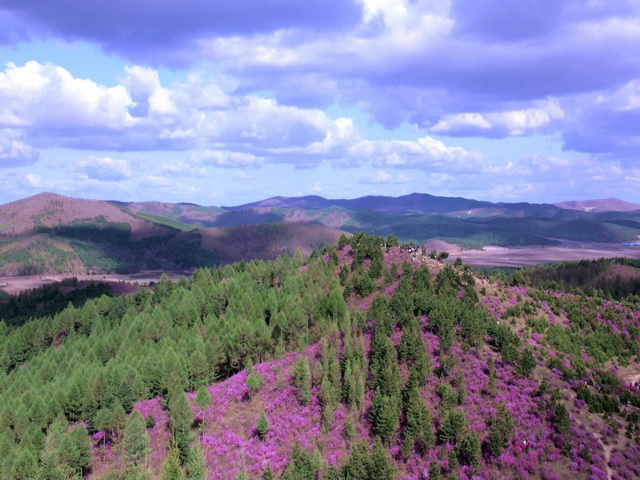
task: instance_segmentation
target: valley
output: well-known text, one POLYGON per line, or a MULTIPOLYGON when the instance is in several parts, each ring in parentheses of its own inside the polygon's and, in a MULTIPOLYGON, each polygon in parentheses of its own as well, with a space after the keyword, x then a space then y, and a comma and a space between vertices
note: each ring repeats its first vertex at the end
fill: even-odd
POLYGON ((541 247, 537 246, 515 248, 487 246, 480 250, 467 250, 453 249, 449 251, 450 257, 454 259, 459 256, 465 264, 475 267, 519 267, 530 266, 544 263, 583 260, 594 260, 600 258, 610 258, 617 257, 640 258, 640 247, 627 247, 617 244, 602 244, 598 243, 590 244, 564 242, 558 246, 541 247))

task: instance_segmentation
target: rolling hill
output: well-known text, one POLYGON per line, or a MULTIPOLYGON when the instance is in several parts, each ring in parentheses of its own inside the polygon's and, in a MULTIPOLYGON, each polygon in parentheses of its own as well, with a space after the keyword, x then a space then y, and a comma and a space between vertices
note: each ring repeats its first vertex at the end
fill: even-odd
POLYGON ((495 203, 414 193, 399 197, 371 196, 348 200, 344 199, 331 200, 317 196, 295 197, 275 197, 258 202, 232 207, 201 206, 189 203, 96 201, 69 198, 53 194, 42 194, 0 206, 0 274, 17 275, 50 273, 131 272, 147 269, 180 270, 253 258, 272 259, 280 252, 294 253, 298 246, 304 253, 336 240, 342 232, 354 233, 360 231, 384 236, 395 235, 400 241, 422 244, 440 241, 466 248, 481 248, 487 245, 507 247, 550 246, 566 242, 582 242, 617 243, 636 240, 640 235, 640 211, 628 211, 630 204, 606 201, 597 210, 617 207, 625 211, 588 212, 545 204, 515 203, 495 203))

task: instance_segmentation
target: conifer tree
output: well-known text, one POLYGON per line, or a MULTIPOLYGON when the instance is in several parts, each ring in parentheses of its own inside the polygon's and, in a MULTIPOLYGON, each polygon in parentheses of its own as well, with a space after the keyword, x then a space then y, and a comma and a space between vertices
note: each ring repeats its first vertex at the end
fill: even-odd
POLYGON ((454 444, 461 440, 466 434, 466 417, 464 413, 460 411, 448 410, 440 428, 440 432, 439 436, 441 441, 454 444))
POLYGON ((305 406, 308 402, 310 397, 311 377, 308 360, 304 357, 299 356, 296 361, 293 374, 293 384, 298 390, 298 395, 301 402, 305 406))
POLYGON ((406 424, 404 432, 405 437, 403 442, 402 449, 403 457, 407 459, 412 450, 415 441, 419 441, 424 448, 430 448, 434 446, 435 442, 435 436, 433 432, 433 427, 431 415, 421 394, 418 388, 414 387, 407 395, 406 418, 406 424))
POLYGON ((287 468, 281 478, 281 480, 314 480, 318 470, 310 454, 297 443, 296 443, 293 448, 287 468))
POLYGON ((473 466, 478 466, 481 455, 481 444, 477 434, 475 431, 471 431, 462 441, 459 448, 460 457, 464 463, 473 466))
POLYGON ((531 373, 535 368, 537 364, 534 356, 531 349, 527 347, 521 354, 518 366, 518 372, 521 376, 525 377, 529 377, 531 373))
POLYGON ((334 417, 334 413, 338 400, 335 393, 335 389, 329 378, 329 375, 325 372, 322 379, 319 397, 323 410, 322 414, 323 426, 328 428, 333 423, 334 417))
POLYGON ((352 371, 351 362, 348 360, 344 374, 344 379, 342 389, 342 397, 348 405, 355 409, 358 403, 356 392, 356 382, 352 371))
POLYGON ((184 472, 181 466, 179 455, 179 453, 175 447, 171 447, 168 453, 163 462, 161 469, 160 476, 160 480, 183 480, 185 477, 184 472))
POLYGON ((125 410, 119 402, 116 402, 112 409, 110 417, 110 424, 109 428, 117 441, 121 440, 124 429, 126 425, 127 420, 127 416, 125 410))
POLYGON ((80 472, 83 476, 88 467, 92 457, 92 453, 91 442, 86 427, 81 425, 75 427, 70 433, 68 437, 71 440, 69 441, 70 449, 73 453, 72 460, 68 463, 72 470, 80 472))
POLYGON ((397 433, 399 420, 398 404, 397 400, 389 396, 381 394, 381 389, 377 388, 372 401, 370 416, 372 424, 372 429, 374 434, 380 436, 385 442, 390 443, 397 433))
POLYGON ((210 375, 210 368, 206 358, 202 344, 198 344, 201 346, 192 352, 189 359, 189 381, 191 390, 196 390, 201 387, 207 385, 212 379, 210 375))
POLYGON ((211 396, 207 386, 201 386, 198 390, 196 396, 194 400, 195 404, 199 407, 202 418, 202 428, 203 434, 205 427, 205 415, 204 411, 210 407, 211 403, 211 396))
POLYGON ((38 467, 37 473, 35 478, 44 478, 52 480, 64 480, 71 475, 67 466, 63 462, 59 451, 61 434, 50 429, 47 436, 44 449, 40 452, 40 461, 38 467))
POLYGON ((248 376, 246 380, 246 385, 249 391, 249 396, 252 397, 259 391, 262 383, 260 376, 254 372, 251 372, 248 376))
POLYGON ((367 443, 363 441, 357 441, 352 444, 351 451, 343 468, 343 475, 346 480, 355 480, 367 478, 369 458, 369 447, 367 443))
POLYGON ((186 465, 187 469, 187 478, 190 480, 206 480, 207 476, 207 471, 205 461, 205 456, 201 446, 197 441, 193 446, 189 448, 186 465))
POLYGON ((392 480, 396 478, 396 472, 393 466, 391 456, 388 450, 381 443, 380 439, 376 439, 374 443, 373 450, 370 456, 367 468, 368 473, 367 478, 371 480, 392 480))
POLYGON ((187 456, 189 445, 193 438, 191 427, 193 420, 193 413, 184 392, 180 391, 174 391, 169 400, 169 410, 170 426, 178 455, 181 462, 185 461, 187 456))
POLYGON ((438 462, 434 461, 430 464, 429 468, 428 475, 429 480, 441 480, 442 478, 441 472, 441 468, 438 462))
POLYGON ((495 415, 491 421, 489 429, 489 448, 493 456, 496 457, 500 455, 505 447, 507 447, 510 439, 513 433, 514 424, 511 412, 506 408, 505 404, 501 402, 498 406, 495 415))
POLYGON ((33 452, 28 448, 23 447, 18 449, 17 454, 13 462, 11 470, 11 477, 17 480, 31 480, 36 477, 37 469, 36 458, 33 452))
POLYGON ((258 421, 256 425, 256 430, 260 439, 264 440, 269 430, 270 426, 265 414, 265 410, 262 410, 259 417, 258 421))
POLYGON ((128 418, 123 437, 123 442, 126 459, 130 466, 135 468, 141 465, 147 466, 146 458, 149 448, 150 438, 145 426, 144 418, 138 410, 134 410, 128 418))

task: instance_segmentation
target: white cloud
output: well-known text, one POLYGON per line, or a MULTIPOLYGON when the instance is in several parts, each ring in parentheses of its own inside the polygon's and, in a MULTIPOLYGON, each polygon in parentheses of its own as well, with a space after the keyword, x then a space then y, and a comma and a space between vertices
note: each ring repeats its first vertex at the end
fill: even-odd
POLYGON ((496 200, 503 201, 506 199, 511 200, 516 200, 524 197, 528 194, 534 191, 534 185, 527 183, 520 183, 516 185, 510 184, 503 184, 495 186, 489 190, 489 196, 496 200))
POLYGON ((478 113, 466 113, 447 115, 438 121, 434 126, 429 128, 430 132, 448 135, 481 136, 496 137, 518 136, 529 135, 543 131, 549 127, 553 121, 563 118, 565 114, 556 101, 547 101, 533 108, 492 112, 482 114, 478 113))
POLYGON ((105 181, 121 181, 133 177, 134 173, 126 160, 118 159, 113 159, 110 157, 89 157, 78 162, 75 169, 78 172, 84 173, 88 178, 105 181))
POLYGON ((192 156, 193 160, 198 164, 225 168, 237 168, 258 167, 264 165, 264 158, 247 153, 233 152, 221 150, 207 150, 192 156))
POLYGON ((460 147, 448 147, 442 142, 427 136, 414 141, 392 140, 388 141, 378 140, 366 140, 358 143, 349 149, 349 157, 362 164, 369 161, 375 165, 393 168, 414 168, 418 167, 433 168, 442 168, 446 170, 464 170, 473 168, 478 165, 481 159, 479 155, 467 151, 460 147))
POLYGON ((410 178, 403 174, 398 174, 394 176, 383 170, 379 170, 373 173, 367 173, 361 176, 360 180, 362 183, 373 184, 380 184, 393 183, 397 184, 402 183, 406 183, 410 181, 410 178))
POLYGON ((9 129, 0 129, 0 168, 6 167, 23 166, 31 165, 35 163, 39 160, 40 154, 39 150, 25 143, 17 131, 9 129))
POLYGON ((7 64, 5 71, 0 73, 0 127, 32 127, 56 130, 80 129, 111 129, 120 130, 134 125, 135 121, 128 110, 132 105, 132 101, 124 86, 108 87, 101 86, 90 80, 74 78, 66 69, 48 63, 44 64, 31 61, 20 67, 12 63, 7 64))

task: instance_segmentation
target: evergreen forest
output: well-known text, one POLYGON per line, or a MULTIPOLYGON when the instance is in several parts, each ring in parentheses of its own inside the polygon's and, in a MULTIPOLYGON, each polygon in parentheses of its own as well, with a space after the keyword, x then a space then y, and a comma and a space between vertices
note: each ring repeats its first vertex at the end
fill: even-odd
POLYGON ((486 479, 640 479, 640 305, 635 295, 611 295, 598 289, 562 291, 560 280, 542 275, 483 277, 460 262, 444 264, 445 255, 428 254, 415 245, 399 245, 397 238, 355 233, 304 257, 300 254, 200 269, 174 283, 165 276, 153 286, 129 295, 111 296, 99 286, 63 299, 52 292, 47 304, 33 300, 44 291, 2 300, 0 329, 0 477, 7 479, 312 479, 316 480, 361 479, 486 479))

